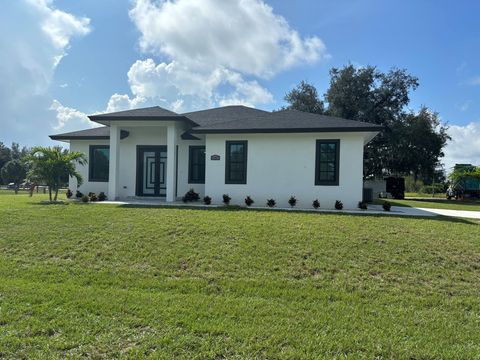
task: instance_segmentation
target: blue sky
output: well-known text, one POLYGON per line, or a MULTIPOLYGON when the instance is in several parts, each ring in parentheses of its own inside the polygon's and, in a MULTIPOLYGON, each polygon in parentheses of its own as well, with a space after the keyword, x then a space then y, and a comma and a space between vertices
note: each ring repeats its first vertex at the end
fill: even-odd
POLYGON ((283 106, 283 95, 302 79, 314 83, 322 94, 328 86, 328 69, 351 63, 359 66, 374 65, 385 71, 392 67, 405 68, 420 79, 420 86, 413 95, 411 106, 415 111, 422 103, 440 113, 442 119, 450 124, 453 140, 447 148, 447 164, 459 161, 480 163, 480 50, 480 1, 387 1, 383 0, 341 1, 304 0, 290 1, 249 1, 181 0, 165 5, 163 1, 98 0, 20 0, 5 4, 0 19, 2 59, 0 63, 0 109, 0 142, 16 141, 28 145, 50 143, 46 135, 90 127, 85 114, 135 107, 158 105, 181 111, 233 103, 243 103, 269 110, 283 106), (27 19, 31 25, 25 29, 22 25, 27 19))

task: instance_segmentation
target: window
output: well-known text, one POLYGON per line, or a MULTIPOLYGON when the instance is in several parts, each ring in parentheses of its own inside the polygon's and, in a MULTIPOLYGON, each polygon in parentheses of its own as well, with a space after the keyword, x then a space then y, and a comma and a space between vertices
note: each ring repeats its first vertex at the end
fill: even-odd
POLYGON ((315 185, 339 185, 339 156, 340 140, 317 140, 316 145, 316 155, 315 178, 315 185))
POLYGON ((189 171, 188 175, 189 183, 204 184, 205 182, 205 146, 189 146, 189 171))
POLYGON ((247 141, 226 141, 226 147, 225 184, 246 184, 247 180, 247 141))
POLYGON ((108 182, 109 176, 109 145, 91 145, 89 149, 89 182, 108 182))

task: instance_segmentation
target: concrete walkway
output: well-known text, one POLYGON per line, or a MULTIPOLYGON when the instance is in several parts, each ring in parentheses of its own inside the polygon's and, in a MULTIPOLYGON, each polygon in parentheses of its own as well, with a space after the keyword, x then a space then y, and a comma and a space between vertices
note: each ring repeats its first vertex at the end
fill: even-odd
MULTIPOLYGON (((476 219, 480 219, 480 211, 473 211, 453 210, 439 209, 419 208, 392 206, 391 211, 389 212, 384 211, 381 205, 374 205, 370 204, 367 210, 344 210, 340 211, 332 209, 317 209, 286 208, 274 207, 275 210, 332 213, 362 214, 381 215, 431 217, 440 215, 444 216, 476 219)), ((223 205, 205 205, 201 202, 195 203, 186 203, 180 202, 166 203, 165 201, 144 199, 130 199, 122 201, 114 201, 94 202, 94 204, 113 204, 120 205, 143 206, 162 206, 183 207, 216 208, 223 207, 223 205)), ((262 209, 271 210, 270 208, 254 206, 250 209, 262 209)))

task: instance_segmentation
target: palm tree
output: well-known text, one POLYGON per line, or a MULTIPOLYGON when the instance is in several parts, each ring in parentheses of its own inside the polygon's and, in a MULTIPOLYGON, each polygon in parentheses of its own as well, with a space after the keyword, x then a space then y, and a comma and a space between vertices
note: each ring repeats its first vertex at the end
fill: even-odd
POLYGON ((31 180, 38 182, 43 182, 48 185, 50 202, 52 199, 52 189, 55 193, 53 201, 57 201, 58 196, 58 192, 62 184, 68 181, 69 176, 76 178, 79 185, 83 182, 81 174, 75 169, 75 164, 85 165, 87 162, 85 155, 80 152, 71 152, 58 146, 50 147, 43 147, 39 146, 33 148, 27 159, 30 165, 30 169, 27 176, 31 180))

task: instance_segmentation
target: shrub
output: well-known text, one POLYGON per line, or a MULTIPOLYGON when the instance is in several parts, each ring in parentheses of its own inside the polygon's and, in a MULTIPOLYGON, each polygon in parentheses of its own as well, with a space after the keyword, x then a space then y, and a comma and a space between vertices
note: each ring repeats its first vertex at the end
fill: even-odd
POLYGON ((368 206, 366 202, 364 201, 359 201, 358 206, 358 208, 363 210, 367 210, 368 206))
POLYGON ((87 203, 89 201, 89 197, 86 195, 82 195, 81 197, 81 201, 85 203, 87 203))
POLYGON ((390 203, 386 201, 385 201, 382 206, 385 212, 386 211, 390 211, 391 209, 391 203, 390 203))
POLYGON ((93 202, 98 201, 98 198, 96 194, 94 193, 89 193, 90 202, 91 201, 93 202))
POLYGON ((272 208, 275 207, 276 203, 277 202, 273 199, 268 199, 266 205, 267 203, 267 206, 272 208))
POLYGON ((297 201, 298 200, 294 197, 296 196, 291 196, 288 201, 289 205, 292 207, 294 207, 296 205, 297 201))
POLYGON ((191 202, 198 201, 200 198, 199 194, 195 192, 193 188, 192 188, 182 197, 182 201, 186 203, 187 202, 191 202))
POLYGON ((81 198, 85 195, 83 193, 77 190, 76 193, 76 198, 81 198))
POLYGON ((343 208, 343 203, 341 201, 337 200, 336 199, 335 205, 335 209, 338 210, 342 210, 343 208))
POLYGON ((211 197, 207 196, 206 195, 203 199, 203 201, 205 205, 210 205, 211 203, 211 199, 212 201, 211 197))
POLYGON ((230 201, 231 201, 231 197, 227 194, 223 194, 223 196, 222 194, 223 202, 225 205, 229 205, 230 201))
POLYGON ((254 202, 254 200, 249 196, 248 195, 245 199, 245 203, 247 206, 251 206, 254 202))
POLYGON ((98 201, 105 201, 107 198, 106 194, 104 192, 100 192, 98 196, 98 201))
POLYGON ((320 203, 318 199, 315 199, 312 203, 312 205, 314 209, 318 209, 320 207, 320 203))
POLYGON ((73 194, 73 192, 69 189, 68 188, 66 192, 66 196, 68 199, 72 198, 73 194))

